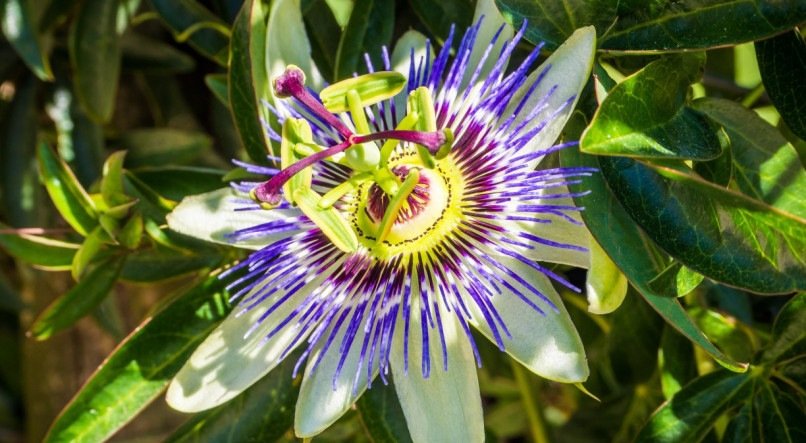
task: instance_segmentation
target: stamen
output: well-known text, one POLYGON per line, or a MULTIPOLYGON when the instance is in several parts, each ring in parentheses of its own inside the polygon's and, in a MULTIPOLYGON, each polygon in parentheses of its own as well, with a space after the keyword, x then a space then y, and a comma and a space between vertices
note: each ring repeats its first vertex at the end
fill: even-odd
POLYGON ((425 132, 409 130, 397 130, 381 131, 364 135, 354 135, 349 138, 354 143, 364 143, 369 141, 393 139, 417 144, 425 146, 433 155, 445 148, 445 145, 450 143, 453 139, 452 131, 446 128, 442 131, 425 132))
POLYGON ((250 193, 251 197, 256 201, 268 204, 271 208, 280 204, 281 199, 280 194, 280 190, 284 184, 296 174, 305 168, 314 164, 324 159, 344 151, 352 145, 350 141, 346 141, 322 151, 315 153, 296 162, 281 171, 269 180, 255 187, 250 193))
POLYGON ((294 65, 288 65, 285 71, 278 77, 274 79, 273 84, 275 95, 281 98, 293 97, 305 106, 308 110, 324 120, 346 138, 352 136, 352 131, 339 119, 324 107, 324 105, 311 94, 304 85, 305 79, 304 73, 301 69, 294 65))

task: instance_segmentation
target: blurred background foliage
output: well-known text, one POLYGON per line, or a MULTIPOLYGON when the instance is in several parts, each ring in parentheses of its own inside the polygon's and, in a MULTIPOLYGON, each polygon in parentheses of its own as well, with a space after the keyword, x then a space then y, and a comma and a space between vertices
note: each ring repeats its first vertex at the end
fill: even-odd
MULTIPOLYGON (((631 285, 620 308, 606 315, 590 314, 584 294, 563 294, 586 345, 593 375, 585 386, 598 400, 571 386, 548 382, 532 375, 491 346, 482 347, 484 366, 479 372, 489 441, 591 442, 612 441, 806 441, 806 264, 806 173, 806 44, 797 26, 806 22, 806 3, 796 0, 768 1, 708 0, 664 1, 498 0, 495 4, 513 26, 528 19, 527 38, 552 50, 579 25, 596 24, 600 39, 595 74, 565 137, 582 139, 581 150, 567 150, 556 162, 597 166, 602 172, 584 185, 594 193, 582 199, 586 223, 601 246, 595 270, 614 286, 626 279, 631 285)), ((1 0, 2 36, 0 43, 0 329, 0 441, 289 441, 297 386, 287 364, 225 406, 190 417, 170 411, 159 395, 192 350, 231 308, 215 270, 240 258, 235 251, 190 240, 166 230, 164 217, 182 197, 219 188, 235 177, 230 158, 266 162, 259 96, 268 87, 262 53, 284 43, 266 38, 283 34, 282 19, 269 14, 280 0, 1 0)), ((364 51, 374 57, 409 29, 419 30, 439 46, 454 24, 459 32, 472 23, 475 0, 303 0, 299 2, 315 63, 329 82, 364 70, 364 51)), ((375 384, 350 412, 316 441, 407 441, 408 435, 393 389, 375 384)), ((576 282, 584 282, 582 271, 558 268, 576 282)), ((531 47, 525 42, 514 57, 523 57, 531 47)))

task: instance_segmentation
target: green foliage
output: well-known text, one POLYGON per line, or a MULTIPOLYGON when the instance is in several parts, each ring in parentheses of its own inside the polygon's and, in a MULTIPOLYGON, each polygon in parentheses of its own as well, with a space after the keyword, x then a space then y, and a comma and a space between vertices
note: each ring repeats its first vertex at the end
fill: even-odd
MULTIPOLYGON (((266 129, 282 130, 266 104, 274 104, 271 71, 293 63, 306 72, 308 85, 318 92, 328 83, 366 73, 365 51, 376 71, 382 66, 381 47, 429 39, 438 51, 454 24, 458 38, 473 21, 474 0, 105 0, 0 0, 0 247, 4 253, 0 278, 0 437, 15 441, 103 441, 111 438, 180 441, 291 441, 300 377, 292 378, 296 354, 230 402, 188 418, 166 414, 159 435, 134 435, 149 426, 164 390, 198 345, 230 311, 226 283, 217 276, 245 254, 228 246, 211 201, 192 200, 184 208, 209 221, 210 238, 225 245, 205 244, 168 229, 166 215, 187 196, 212 192, 252 175, 229 162, 233 157, 268 166, 279 152, 266 129), (38 355, 53 351, 89 328, 116 346, 71 400, 57 395, 45 402, 22 377, 23 369, 39 366, 38 355), (122 340, 114 335, 115 327, 130 334, 122 340)), ((642 441, 800 442, 806 440, 806 170, 806 45, 803 38, 806 4, 798 0, 595 0, 495 0, 505 20, 517 28, 526 20, 526 39, 554 51, 576 28, 595 24, 599 42, 594 74, 561 138, 581 143, 545 160, 565 166, 592 167, 599 171, 570 187, 595 244, 589 297, 562 294, 587 351, 591 374, 584 387, 602 400, 593 401, 575 388, 526 375, 485 339, 476 340, 484 365, 479 372, 488 441, 538 439, 557 442, 642 441)), ((318 438, 324 441, 411 441, 395 388, 377 379, 347 414, 318 438)), ((320 221, 347 250, 359 247, 332 209, 319 208, 314 196, 299 191, 300 206, 320 221)), ((61 385, 74 386, 59 374, 95 361, 82 354, 47 374, 61 385)), ((559 265, 554 271, 578 284, 581 275, 559 265)), ((511 58, 519 61, 532 46, 523 41, 511 58)), ((100 345, 82 340, 79 350, 100 345)))

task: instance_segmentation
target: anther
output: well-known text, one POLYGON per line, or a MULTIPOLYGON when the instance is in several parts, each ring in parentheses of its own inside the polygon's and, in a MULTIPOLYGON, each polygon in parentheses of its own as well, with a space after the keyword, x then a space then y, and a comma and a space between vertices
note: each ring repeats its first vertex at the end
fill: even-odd
POLYGON ((304 85, 305 79, 304 72, 298 67, 294 65, 288 65, 283 73, 279 76, 273 79, 273 86, 275 95, 281 98, 285 98, 292 97, 296 99, 312 113, 320 117, 331 126, 339 132, 342 136, 346 138, 352 135, 352 131, 340 120, 334 115, 326 109, 324 105, 307 90, 304 85))

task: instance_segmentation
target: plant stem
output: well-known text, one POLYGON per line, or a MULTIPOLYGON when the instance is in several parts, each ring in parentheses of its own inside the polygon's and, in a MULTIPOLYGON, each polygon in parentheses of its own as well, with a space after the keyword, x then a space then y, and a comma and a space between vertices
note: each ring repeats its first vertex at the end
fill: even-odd
POLYGON ((521 364, 513 360, 510 360, 512 368, 518 388, 522 396, 522 401, 526 411, 530 432, 535 443, 549 443, 544 423, 538 407, 536 396, 533 389, 531 389, 528 379, 528 374, 521 364))

